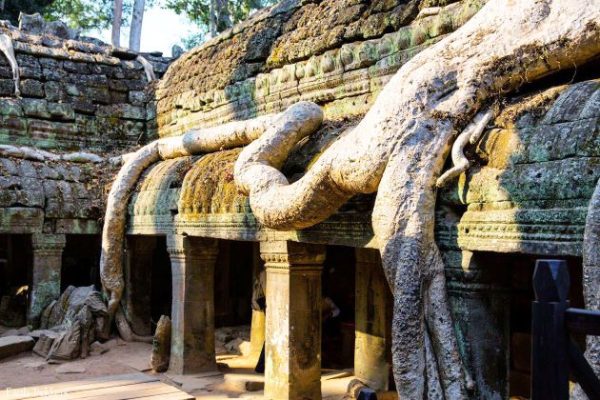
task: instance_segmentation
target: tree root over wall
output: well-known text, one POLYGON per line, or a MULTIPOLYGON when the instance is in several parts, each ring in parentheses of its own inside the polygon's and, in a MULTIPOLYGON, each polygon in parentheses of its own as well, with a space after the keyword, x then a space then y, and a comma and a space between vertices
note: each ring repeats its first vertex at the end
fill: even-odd
MULTIPOLYGON (((247 122, 265 133, 248 136, 260 137, 245 148, 235 165, 235 179, 241 190, 248 194, 254 215, 264 225, 278 229, 303 229, 324 220, 355 194, 378 192, 372 222, 381 253, 384 270, 394 296, 392 346, 394 374, 401 399, 465 399, 472 384, 464 372, 447 300, 443 263, 434 239, 434 215, 437 181, 453 141, 481 109, 500 95, 514 90, 523 84, 567 67, 576 66, 600 54, 600 0, 538 0, 534 1, 490 0, 469 22, 448 37, 420 53, 401 68, 385 87, 370 110, 356 128, 346 133, 330 146, 300 180, 290 184, 279 169, 296 142, 316 129, 321 121, 321 112, 316 105, 300 103, 268 123, 247 122)), ((145 147, 121 171, 111 191, 103 236, 102 277, 105 289, 111 293, 112 310, 121 297, 122 281, 120 261, 127 200, 135 181, 149 164, 159 159, 161 146, 167 148, 167 156, 192 153, 185 145, 188 134, 165 142, 156 142, 145 147)), ((200 152, 246 143, 230 139, 224 125, 218 139, 223 142, 191 149, 200 152)), ((197 139, 206 137, 204 133, 198 133, 197 139)), ((484 113, 474 124, 485 119, 484 113)))

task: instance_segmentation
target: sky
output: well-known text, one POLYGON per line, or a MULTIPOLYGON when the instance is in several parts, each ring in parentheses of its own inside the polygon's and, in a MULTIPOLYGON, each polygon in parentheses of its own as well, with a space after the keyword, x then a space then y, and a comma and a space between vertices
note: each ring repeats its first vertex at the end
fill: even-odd
MULTIPOLYGON (((175 44, 181 45, 181 39, 200 30, 195 24, 193 24, 185 15, 177 15, 174 11, 163 9, 158 6, 145 10, 142 28, 141 47, 142 52, 162 51, 165 56, 171 56, 171 47, 175 44)), ((111 33, 110 29, 100 31, 93 31, 85 34, 98 38, 109 44, 111 33)), ((127 47, 128 42, 129 26, 122 28, 121 37, 121 44, 127 47)))

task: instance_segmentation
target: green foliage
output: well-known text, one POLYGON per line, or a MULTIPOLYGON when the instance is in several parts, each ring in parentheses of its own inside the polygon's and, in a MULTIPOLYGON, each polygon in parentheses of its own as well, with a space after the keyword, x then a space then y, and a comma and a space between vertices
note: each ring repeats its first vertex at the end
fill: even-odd
POLYGON ((54 0, 5 0, 4 9, 0 13, 0 19, 9 20, 14 26, 18 25, 18 18, 21 11, 30 14, 38 12, 43 13, 45 8, 51 4, 54 0))
POLYGON ((67 23, 70 27, 86 30, 97 28, 98 29, 103 29, 107 28, 111 25, 113 13, 113 0, 54 0, 51 5, 45 8, 43 13, 45 18, 49 20, 61 20, 67 23))
MULTIPOLYGON (((5 5, 4 10, 0 12, 0 19, 5 19, 9 20, 16 26, 18 23, 18 18, 20 11, 27 14, 40 13, 48 20, 59 20, 63 21, 73 28, 78 28, 84 31, 94 29, 104 29, 109 28, 112 22, 113 14, 113 0, 5 0, 5 5)), ((123 26, 127 26, 128 22, 131 18, 131 14, 133 5, 133 0, 124 0, 123 11, 123 26)), ((146 9, 155 5, 160 0, 146 0, 146 9)))
POLYGON ((211 25, 215 22, 214 32, 219 33, 244 20, 255 11, 276 3, 279 0, 164 0, 164 7, 172 10, 179 14, 183 14, 187 15, 189 19, 198 25, 199 31, 181 40, 183 45, 188 50, 198 45, 207 39, 213 30, 211 25), (214 13, 211 19, 211 11, 214 13))

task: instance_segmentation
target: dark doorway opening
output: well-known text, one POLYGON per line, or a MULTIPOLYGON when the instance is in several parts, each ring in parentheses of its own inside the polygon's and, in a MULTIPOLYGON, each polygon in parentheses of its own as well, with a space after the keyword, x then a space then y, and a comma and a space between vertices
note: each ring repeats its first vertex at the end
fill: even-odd
POLYGON ((9 327, 20 327, 26 325, 26 317, 28 298, 32 277, 32 263, 31 240, 29 235, 0 235, 0 324, 9 327))
POLYGON ((340 369, 353 367, 354 359, 355 324, 355 282, 356 260, 354 248, 342 246, 326 246, 326 258, 323 266, 322 281, 322 308, 323 312, 322 331, 322 367, 340 369), (334 306, 335 316, 331 315, 332 303, 334 306))
POLYGON ((101 289, 99 265, 101 249, 101 237, 98 235, 66 235, 66 243, 62 256, 61 279, 61 293, 70 285, 77 287, 94 285, 97 289, 101 289))

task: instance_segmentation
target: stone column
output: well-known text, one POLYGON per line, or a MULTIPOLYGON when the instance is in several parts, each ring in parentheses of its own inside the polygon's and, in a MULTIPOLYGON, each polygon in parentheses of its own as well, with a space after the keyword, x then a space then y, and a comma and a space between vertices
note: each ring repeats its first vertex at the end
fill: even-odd
POLYGON ((214 319, 214 274, 216 258, 218 253, 218 241, 213 239, 195 238, 178 235, 172 235, 167 238, 167 246, 171 261, 173 293, 172 298, 172 330, 170 363, 169 370, 175 374, 192 374, 216 369, 214 319))
POLYGON ((508 376, 509 372, 510 332, 509 269, 506 265, 493 265, 494 260, 488 255, 466 251, 444 251, 443 254, 446 270, 448 292, 453 314, 459 333, 460 343, 465 363, 477 386, 472 396, 473 399, 508 399, 509 391, 508 376))
POLYGON ((391 346, 391 330, 392 296, 382 268, 379 251, 371 249, 364 249, 356 248, 356 283, 355 314, 356 328, 354 360, 354 373, 357 378, 374 390, 379 391, 385 391, 389 390, 390 367, 388 356, 391 346))
POLYGON ((144 336, 151 334, 151 297, 152 275, 152 265, 157 241, 157 237, 153 236, 128 236, 126 244, 126 259, 124 267, 125 290, 122 301, 127 318, 134 332, 139 335, 144 336))
POLYGON ((266 346, 265 399, 280 400, 284 399, 297 400, 304 399, 321 400, 321 386, 320 382, 321 372, 320 356, 321 350, 321 277, 322 265, 325 258, 325 246, 303 244, 294 242, 278 241, 276 242, 261 242, 260 249, 267 273, 266 346))
POLYGON ((66 243, 65 234, 33 234, 31 238, 32 242, 32 284, 29 297, 29 303, 27 319, 29 325, 35 328, 39 326, 39 319, 45 307, 60 296, 61 280, 62 254, 66 243))

